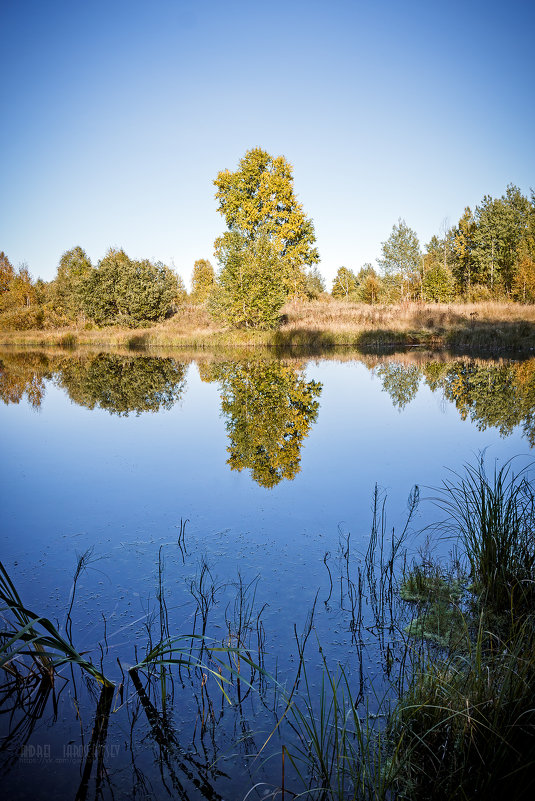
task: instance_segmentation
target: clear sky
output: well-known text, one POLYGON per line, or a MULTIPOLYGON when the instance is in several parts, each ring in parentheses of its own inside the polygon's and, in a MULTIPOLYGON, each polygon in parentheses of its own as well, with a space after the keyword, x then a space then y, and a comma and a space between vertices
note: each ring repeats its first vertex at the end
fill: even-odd
POLYGON ((221 168, 234 169, 248 148, 260 146, 273 155, 284 155, 294 167, 294 187, 307 215, 314 220, 322 272, 329 283, 340 265, 357 270, 367 261, 374 262, 398 217, 404 218, 425 244, 445 220, 456 224, 466 204, 474 207, 486 193, 498 197, 512 181, 526 194, 535 183, 535 3, 531 0, 444 2, 332 0, 274 0, 264 3, 218 0, 0 0, 0 95, 3 120, 0 130, 0 245, 15 266, 26 261, 34 277, 53 278, 62 251, 81 244, 95 264, 110 246, 122 246, 132 258, 151 258, 172 265, 188 284, 195 259, 213 257, 213 240, 225 228, 214 198, 213 180, 221 168))

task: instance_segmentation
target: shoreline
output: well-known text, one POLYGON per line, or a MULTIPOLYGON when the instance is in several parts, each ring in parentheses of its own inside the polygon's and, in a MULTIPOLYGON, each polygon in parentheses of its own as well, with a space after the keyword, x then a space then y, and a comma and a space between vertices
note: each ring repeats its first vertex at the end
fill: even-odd
POLYGON ((267 349, 279 351, 319 352, 340 349, 407 348, 424 347, 429 349, 462 351, 475 350, 490 352, 507 351, 528 352, 535 349, 535 307, 509 303, 461 304, 408 304, 392 307, 383 307, 328 300, 304 303, 289 303, 281 311, 281 326, 272 330, 230 329, 221 327, 213 322, 204 308, 190 305, 168 320, 153 326, 132 329, 116 326, 97 328, 89 324, 52 329, 14 330, 0 331, 0 346, 67 347, 119 347, 131 350, 144 350, 156 348, 195 349, 267 349))

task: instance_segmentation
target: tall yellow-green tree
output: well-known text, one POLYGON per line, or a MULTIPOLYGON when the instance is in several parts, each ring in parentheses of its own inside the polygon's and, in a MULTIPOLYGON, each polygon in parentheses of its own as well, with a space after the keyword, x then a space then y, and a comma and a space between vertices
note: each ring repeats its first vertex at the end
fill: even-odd
POLYGON ((206 302, 215 283, 215 273, 211 263, 205 259, 199 259, 195 261, 192 276, 192 283, 191 300, 195 303, 202 303, 206 302))
POLYGON ((240 161, 237 170, 233 172, 227 169, 220 172, 214 182, 216 189, 216 198, 219 203, 218 210, 224 218, 229 231, 215 242, 216 256, 225 248, 225 240, 229 233, 237 233, 252 242, 262 235, 267 237, 281 260, 281 282, 287 294, 304 294, 306 277, 305 268, 319 262, 319 254, 314 246, 315 236, 313 223, 305 214, 294 193, 292 167, 283 156, 273 157, 259 147, 248 151, 240 161))
POLYGON ((221 245, 219 258, 221 267, 218 275, 217 290, 211 295, 210 304, 212 314, 224 322, 238 328, 275 328, 279 321, 280 309, 284 302, 286 295, 281 282, 282 269, 281 260, 267 236, 262 233, 259 237, 250 241, 235 231, 225 236, 221 245))

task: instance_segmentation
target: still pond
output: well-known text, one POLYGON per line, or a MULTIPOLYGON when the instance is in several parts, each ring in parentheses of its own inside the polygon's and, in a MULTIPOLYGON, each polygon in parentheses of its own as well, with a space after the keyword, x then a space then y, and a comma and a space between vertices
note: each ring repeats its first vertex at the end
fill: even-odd
MULTIPOLYGON (((383 555, 370 549, 374 497, 388 541, 407 524, 407 499, 417 484, 421 498, 404 535, 405 560, 424 547, 446 555, 450 546, 431 525, 441 518, 431 499, 449 470, 459 470, 483 451, 490 466, 516 456, 519 468, 529 463, 535 440, 535 360, 492 360, 418 352, 381 355, 347 354, 310 359, 209 353, 25 350, 0 351, 1 560, 26 608, 45 617, 116 685, 104 717, 99 683, 75 665, 65 664, 48 690, 29 684, 24 691, 2 670, 0 775, 5 798, 210 799, 280 798, 283 745, 300 750, 299 731, 279 721, 298 674, 302 648, 312 704, 326 665, 343 667, 358 702, 372 712, 385 690, 385 642, 378 634, 376 607, 359 582, 370 562, 379 563, 383 555), (128 671, 164 638, 177 636, 196 667, 151 665, 132 680, 128 671)), ((290 793, 305 790, 287 760, 286 781, 290 793)), ((396 631, 390 630, 387 659, 393 659, 396 631)), ((303 673, 294 698, 303 697, 303 673)))

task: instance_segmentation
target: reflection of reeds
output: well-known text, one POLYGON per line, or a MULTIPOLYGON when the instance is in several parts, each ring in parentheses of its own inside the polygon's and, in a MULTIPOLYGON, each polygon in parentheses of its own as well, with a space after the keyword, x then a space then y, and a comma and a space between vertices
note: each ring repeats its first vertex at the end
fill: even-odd
POLYGON ((114 694, 114 689, 103 685, 97 706, 92 733, 82 773, 81 781, 75 797, 75 801, 84 801, 87 797, 95 756, 97 760, 95 798, 101 797, 102 790, 101 785, 106 773, 104 766, 104 757, 111 706, 114 694))

